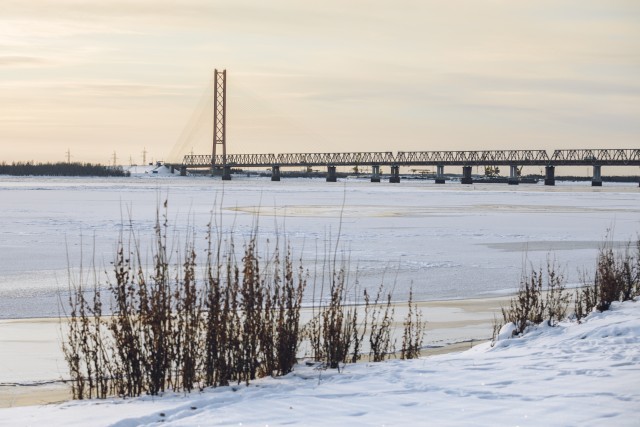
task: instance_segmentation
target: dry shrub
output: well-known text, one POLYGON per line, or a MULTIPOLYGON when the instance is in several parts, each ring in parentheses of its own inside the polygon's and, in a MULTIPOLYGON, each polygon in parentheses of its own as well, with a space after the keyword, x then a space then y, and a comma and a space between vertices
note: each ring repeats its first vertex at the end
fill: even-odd
POLYGON ((413 299, 413 289, 411 287, 408 302, 408 311, 403 323, 403 337, 400 355, 401 359, 414 359, 419 357, 423 343, 426 326, 426 321, 423 320, 422 312, 419 309, 413 299))
POLYGON ((103 316, 101 286, 97 279, 93 291, 87 292, 81 282, 70 285, 68 323, 63 349, 70 373, 74 398, 106 397, 110 395, 133 396, 144 394, 157 395, 168 389, 186 391, 211 386, 227 385, 232 382, 247 382, 264 375, 283 375, 291 371, 297 360, 297 351, 300 340, 300 311, 307 275, 303 268, 294 269, 290 248, 281 262, 278 248, 267 272, 263 271, 257 252, 255 234, 245 246, 242 260, 237 262, 232 239, 223 249, 220 238, 214 246, 211 227, 207 234, 208 244, 203 277, 198 278, 194 235, 189 234, 183 252, 177 251, 177 261, 171 266, 167 232, 166 210, 162 216, 158 213, 155 227, 150 272, 145 269, 137 236, 131 230, 126 241, 121 234, 113 265, 112 278, 106 285, 111 303, 111 316, 103 316), (91 301, 85 297, 93 292, 91 301))
MULTIPOLYGON (((304 331, 305 337, 311 344, 311 356, 325 367, 338 368, 345 363, 354 363, 361 359, 365 335, 368 339, 369 349, 369 361, 378 362, 388 359, 395 354, 395 341, 392 335, 394 320, 394 311, 391 292, 385 292, 384 285, 380 285, 374 298, 365 290, 363 293, 364 305, 345 305, 345 282, 342 268, 330 288, 331 292, 327 304, 319 307, 318 312, 306 326, 304 331), (359 313, 364 311, 363 319, 359 320, 359 313)), ((401 357, 407 359, 419 357, 424 335, 425 324, 422 320, 422 314, 413 301, 411 291, 409 303, 409 312, 404 323, 403 347, 401 357)))
POLYGON ((312 321, 309 326, 316 331, 311 332, 312 341, 315 341, 314 356, 316 360, 324 362, 327 367, 334 369, 339 367, 341 363, 347 363, 351 348, 354 344, 354 337, 358 337, 357 330, 358 326, 357 315, 357 307, 345 305, 347 300, 346 289, 346 279, 345 266, 338 271, 332 272, 331 283, 329 289, 329 303, 320 308, 320 312, 312 321))
MULTIPOLYGON (((515 324, 514 335, 522 334, 530 324, 539 324, 546 320, 550 326, 565 318, 570 300, 570 296, 566 290, 564 275, 558 271, 558 266, 554 260, 547 260, 546 271, 541 268, 538 270, 524 271, 520 283, 520 287, 515 297, 511 299, 509 308, 502 308, 502 318, 504 323, 511 323, 515 324)), ((494 325, 494 333, 498 329, 497 325, 494 325)))
MULTIPOLYGON (((582 278, 583 286, 576 289, 573 301, 574 311, 573 316, 578 322, 594 310, 603 311, 608 310, 613 302, 632 300, 640 295, 640 239, 634 244, 628 243, 623 251, 614 251, 612 243, 607 238, 598 253, 594 276, 591 281, 584 273, 582 278)), ((551 326, 568 317, 568 309, 571 302, 571 298, 565 287, 565 281, 563 275, 559 273, 555 262, 547 261, 546 276, 542 269, 523 274, 519 290, 508 308, 502 308, 502 323, 494 322, 493 331, 494 341, 503 323, 511 323, 515 324, 514 335, 522 334, 529 325, 541 323, 546 320, 551 326)))
POLYGON ((606 240, 604 245, 600 248, 596 262, 595 274, 592 281, 583 276, 583 287, 576 290, 574 307, 577 320, 579 321, 594 310, 603 311, 608 310, 613 302, 632 300, 640 294, 640 238, 633 245, 630 241, 623 251, 615 252, 612 243, 606 240))
MULTIPOLYGON (((360 359, 365 332, 369 330, 370 360, 381 361, 393 354, 391 292, 382 303, 383 288, 381 284, 373 304, 365 291, 364 320, 358 318, 359 305, 348 304, 348 281, 345 264, 338 268, 335 252, 321 278, 320 300, 326 287, 329 301, 318 306, 310 323, 301 328, 300 312, 309 274, 301 264, 295 268, 290 246, 282 252, 277 244, 273 252, 259 255, 255 232, 245 244, 239 262, 232 236, 225 241, 208 226, 203 271, 198 275, 196 240, 190 227, 182 250, 169 250, 180 246, 177 237, 169 238, 166 201, 163 212, 157 210, 151 249, 151 265, 147 268, 139 238, 134 232, 132 224, 122 228, 108 280, 102 283, 94 274, 94 287, 88 291, 81 280, 74 284, 71 279, 68 301, 68 324, 63 350, 70 372, 73 396, 78 399, 117 395, 121 396, 158 395, 166 390, 185 391, 252 381, 259 377, 284 375, 291 372, 297 362, 298 349, 304 337, 310 342, 313 356, 327 367, 334 368, 360 359), (103 297, 110 302, 110 316, 102 311, 103 297), (325 277, 331 279, 327 286, 324 282, 325 277)), ((417 357, 422 340, 424 326, 410 295, 402 358, 417 357)))
POLYGON ((394 310, 391 304, 391 293, 386 294, 385 303, 381 303, 384 287, 380 285, 376 294, 375 300, 371 303, 369 294, 365 291, 364 295, 366 316, 370 325, 369 340, 370 347, 369 360, 375 362, 379 362, 384 360, 394 353, 394 343, 391 336, 391 327, 393 322, 394 310))

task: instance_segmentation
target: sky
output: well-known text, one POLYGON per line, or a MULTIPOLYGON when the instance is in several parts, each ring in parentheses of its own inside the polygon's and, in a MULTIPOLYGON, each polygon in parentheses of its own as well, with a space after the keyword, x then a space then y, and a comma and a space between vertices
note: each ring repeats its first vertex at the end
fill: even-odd
POLYGON ((640 125, 640 2, 633 0, 500 0, 410 1, 325 0, 321 2, 236 0, 54 0, 0 0, 0 161, 65 161, 69 152, 73 161, 109 163, 115 154, 119 164, 141 163, 146 150, 146 160, 179 160, 185 153, 211 153, 213 83, 213 69, 227 69, 227 152, 232 153, 469 150, 508 149, 639 148, 640 125))

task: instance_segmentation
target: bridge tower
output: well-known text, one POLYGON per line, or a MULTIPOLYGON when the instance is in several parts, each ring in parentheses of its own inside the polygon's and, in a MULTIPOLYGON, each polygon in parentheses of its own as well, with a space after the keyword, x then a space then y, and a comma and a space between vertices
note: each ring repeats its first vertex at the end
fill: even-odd
POLYGON ((226 70, 219 71, 215 68, 214 73, 214 92, 213 133, 212 164, 212 175, 218 169, 222 168, 222 180, 231 180, 230 169, 227 164, 226 151, 226 70), (217 162, 217 148, 220 144, 222 151, 222 163, 217 162))

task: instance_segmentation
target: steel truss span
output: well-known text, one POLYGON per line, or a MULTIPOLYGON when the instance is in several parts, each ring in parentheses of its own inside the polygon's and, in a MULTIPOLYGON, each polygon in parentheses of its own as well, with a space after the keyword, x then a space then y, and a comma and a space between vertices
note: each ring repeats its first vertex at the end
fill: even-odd
MULTIPOLYGON (((494 166, 502 165, 533 166, 573 166, 590 165, 613 166, 640 166, 640 149, 567 149, 556 150, 550 155, 544 150, 499 150, 477 151, 399 151, 395 155, 391 152, 355 152, 333 153, 293 153, 271 154, 226 154, 226 165, 230 167, 267 167, 278 166, 282 167, 313 166, 415 166, 423 165, 494 166)), ((185 155, 181 167, 202 168, 225 164, 222 156, 200 155, 185 155)))

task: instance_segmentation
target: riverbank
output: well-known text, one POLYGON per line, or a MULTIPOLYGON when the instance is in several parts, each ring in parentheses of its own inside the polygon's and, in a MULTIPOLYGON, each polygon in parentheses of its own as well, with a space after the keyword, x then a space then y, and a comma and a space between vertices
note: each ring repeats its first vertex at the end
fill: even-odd
MULTIPOLYGON (((56 318, 22 319, 0 320, 0 366, 4 367, 0 374, 0 408, 35 405, 61 402, 70 399, 70 387, 62 381, 68 378, 66 364, 61 349, 61 320, 56 318)), ((465 350, 490 338, 494 316, 499 314, 501 306, 508 304, 508 297, 422 302, 419 305, 427 322, 424 356, 465 350)), ((403 304, 396 304, 395 309, 396 328, 394 336, 401 338, 402 321, 407 306, 403 304)))

